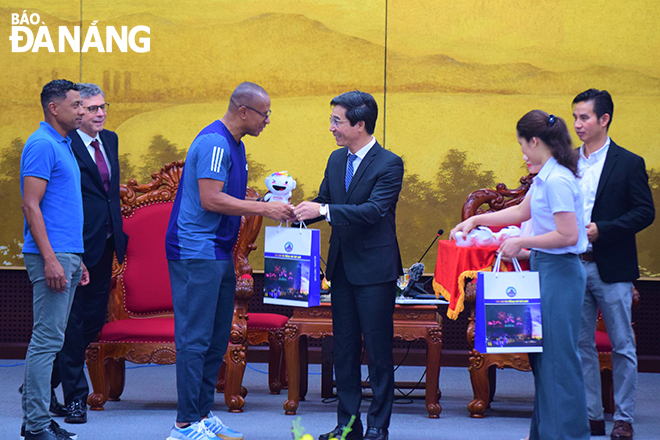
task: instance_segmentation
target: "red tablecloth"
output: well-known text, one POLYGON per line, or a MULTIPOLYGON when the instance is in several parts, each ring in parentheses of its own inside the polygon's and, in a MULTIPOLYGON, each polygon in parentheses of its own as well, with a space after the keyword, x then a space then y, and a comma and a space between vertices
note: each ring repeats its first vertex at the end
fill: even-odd
MULTIPOLYGON (((496 258, 498 246, 482 247, 458 247, 454 241, 439 240, 438 252, 434 274, 433 286, 437 298, 441 295, 450 303, 446 315, 451 319, 457 319, 458 315, 464 310, 465 284, 465 278, 477 279, 477 271, 491 271, 493 265, 496 258)), ((501 270, 510 271, 514 267, 509 263, 505 263, 501 270)))

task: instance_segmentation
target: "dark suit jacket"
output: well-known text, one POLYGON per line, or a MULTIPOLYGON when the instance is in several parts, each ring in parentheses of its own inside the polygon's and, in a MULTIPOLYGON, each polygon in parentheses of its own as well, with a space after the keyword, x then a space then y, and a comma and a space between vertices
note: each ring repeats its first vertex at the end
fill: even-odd
POLYGON ((331 281, 339 250, 342 256, 348 281, 355 285, 368 285, 396 280, 403 272, 396 234, 395 212, 403 177, 403 163, 401 158, 376 143, 369 151, 357 169, 347 193, 345 189, 345 177, 348 149, 342 148, 334 151, 329 158, 318 197, 313 201, 329 205, 331 220, 332 232, 327 263, 327 276, 331 281))
POLYGON ((86 266, 91 267, 97 264, 105 248, 109 224, 112 224, 116 255, 119 262, 123 261, 125 253, 127 238, 122 229, 122 220, 120 208, 118 146, 118 137, 113 131, 104 130, 99 134, 111 166, 110 190, 106 191, 96 164, 92 158, 77 131, 73 130, 68 134, 72 141, 72 149, 76 157, 81 173, 81 180, 84 215, 84 247, 85 251, 83 259, 86 266))
POLYGON ((633 281, 639 277, 635 234, 647 227, 654 221, 655 211, 644 160, 640 157, 617 145, 611 141, 599 181, 591 219, 597 225, 599 237, 593 244, 593 254, 601 279, 607 283, 633 281))

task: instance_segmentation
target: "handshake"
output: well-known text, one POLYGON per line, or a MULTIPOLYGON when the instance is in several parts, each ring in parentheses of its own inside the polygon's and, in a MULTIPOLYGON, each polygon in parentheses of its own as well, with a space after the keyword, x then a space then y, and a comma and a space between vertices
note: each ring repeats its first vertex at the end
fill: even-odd
POLYGON ((307 201, 302 202, 296 206, 287 203, 276 201, 272 201, 267 203, 261 204, 261 208, 259 214, 277 221, 284 222, 300 222, 311 219, 317 218, 321 216, 325 216, 325 212, 321 213, 321 204, 307 201))

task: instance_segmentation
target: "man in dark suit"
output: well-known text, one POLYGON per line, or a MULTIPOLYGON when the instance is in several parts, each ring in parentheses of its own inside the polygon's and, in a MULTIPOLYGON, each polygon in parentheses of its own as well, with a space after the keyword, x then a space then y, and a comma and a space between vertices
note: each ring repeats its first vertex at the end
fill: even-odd
POLYGON ((339 401, 336 428, 318 439, 326 440, 334 435, 338 439, 353 414, 357 418, 347 439, 358 440, 363 438, 363 426, 360 420, 361 382, 361 353, 363 340, 369 362, 369 374, 373 396, 367 418, 367 428, 364 439, 387 440, 394 393, 393 352, 393 318, 397 278, 403 273, 396 233, 395 212, 404 172, 401 158, 380 146, 373 136, 378 110, 374 97, 366 93, 353 91, 338 96, 331 101, 333 108, 330 120, 330 130, 341 148, 333 152, 329 158, 318 196, 311 202, 303 202, 294 209, 299 221, 326 219, 332 227, 326 274, 332 285, 332 307, 336 382, 339 401))
POLYGON ((80 128, 68 133, 72 141, 72 148, 80 169, 84 217, 83 235, 85 252, 82 258, 90 273, 90 283, 76 290, 65 335, 65 341, 54 368, 52 385, 56 387, 58 380, 57 364, 63 389, 66 412, 65 423, 86 423, 86 405, 89 389, 84 372, 85 352, 87 346, 94 340, 106 321, 107 310, 112 271, 113 253, 116 252, 118 261, 122 263, 125 253, 127 237, 123 232, 120 205, 119 184, 118 139, 116 133, 104 129, 109 104, 105 102, 104 94, 96 84, 78 84, 85 111, 80 128))
POLYGON ((584 201, 584 210, 589 246, 586 253, 581 255, 587 274, 587 286, 585 296, 579 345, 585 379, 591 435, 606 435, 602 402, 599 364, 595 341, 595 333, 598 313, 600 309, 612 346, 612 361, 615 410, 613 417, 615 423, 610 437, 614 439, 632 438, 637 380, 637 361, 635 339, 631 324, 632 284, 639 276, 635 235, 653 222, 655 212, 644 161, 642 158, 615 144, 607 134, 613 116, 613 102, 608 92, 591 89, 577 95, 573 102, 574 127, 578 136, 583 142, 579 152, 580 185, 584 201))

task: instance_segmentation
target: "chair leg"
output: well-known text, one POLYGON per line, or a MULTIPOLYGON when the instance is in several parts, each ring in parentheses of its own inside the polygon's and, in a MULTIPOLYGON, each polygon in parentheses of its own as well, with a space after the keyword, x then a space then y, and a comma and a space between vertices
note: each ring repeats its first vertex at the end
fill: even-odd
POLYGON ((238 344, 230 344, 225 355, 225 362, 227 366, 226 372, 225 391, 225 402, 228 407, 230 412, 238 413, 243 411, 242 408, 245 402, 242 392, 242 381, 245 369, 246 346, 238 344))
POLYGON ((496 389, 496 377, 497 369, 495 365, 492 365, 488 367, 488 379, 489 393, 488 406, 490 406, 490 403, 493 401, 496 389))
POLYGON ((108 401, 119 401, 125 385, 125 359, 116 360, 108 357, 105 362, 107 383, 108 383, 108 401))
POLYGON ((270 394, 279 394, 282 388, 281 377, 281 368, 284 357, 283 354, 283 335, 279 332, 274 332, 270 331, 268 335, 269 345, 269 356, 268 375, 270 394))
POLYGON ((471 418, 483 418, 485 411, 488 407, 488 400, 490 395, 489 388, 489 366, 487 363, 487 355, 480 353, 475 350, 470 350, 469 367, 470 378, 474 396, 473 400, 468 405, 468 409, 471 418))
POLYGON ((224 393, 225 389, 226 373, 226 364, 224 361, 219 372, 216 384, 216 392, 219 393, 224 393))
POLYGON ((282 388, 284 389, 288 389, 288 379, 286 365, 286 358, 285 354, 283 354, 279 368, 280 372, 280 383, 282 384, 282 388))
POLYGON ((102 345, 93 343, 86 349, 86 361, 93 391, 89 395, 87 400, 90 410, 103 410, 108 397, 108 385, 106 380, 105 361, 105 351, 102 345))

